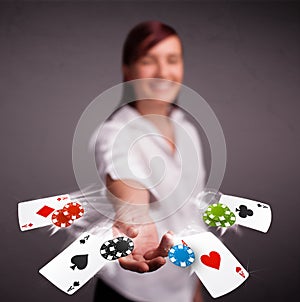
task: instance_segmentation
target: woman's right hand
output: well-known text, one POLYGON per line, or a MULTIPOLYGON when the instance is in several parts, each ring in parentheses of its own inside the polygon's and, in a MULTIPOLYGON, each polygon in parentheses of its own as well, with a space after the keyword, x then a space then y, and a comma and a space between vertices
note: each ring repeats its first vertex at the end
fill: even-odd
POLYGON ((107 187, 111 195, 109 195, 114 204, 116 213, 115 218, 115 222, 113 226, 113 235, 125 235, 134 239, 134 248, 131 254, 118 260, 120 264, 124 269, 140 273, 151 272, 157 270, 166 263, 165 257, 168 255, 168 250, 173 246, 172 232, 168 232, 164 234, 160 242, 155 224, 149 216, 149 205, 150 195, 149 191, 140 184, 131 180, 113 180, 108 174, 107 179, 107 187), (131 225, 131 221, 136 223, 131 225))
POLYGON ((134 249, 131 254, 125 257, 119 258, 119 263, 124 269, 139 273, 151 272, 156 270, 163 266, 166 262, 165 258, 168 254, 169 249, 173 246, 173 233, 169 231, 163 235, 159 243, 156 227, 154 222, 141 225, 132 225, 126 224, 122 222, 116 221, 113 227, 113 232, 114 236, 118 235, 123 234, 129 237, 133 238, 134 244, 134 249))

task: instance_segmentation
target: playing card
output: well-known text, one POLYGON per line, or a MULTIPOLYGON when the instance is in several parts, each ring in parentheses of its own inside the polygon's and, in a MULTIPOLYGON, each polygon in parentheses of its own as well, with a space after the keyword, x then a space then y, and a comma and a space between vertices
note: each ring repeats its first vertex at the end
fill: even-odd
POLYGON ((55 210, 62 209, 64 205, 70 202, 70 198, 69 194, 61 195, 39 199, 27 201, 22 202, 18 203, 18 214, 19 224, 21 231, 25 231, 42 227, 52 224, 51 218, 52 214, 55 210))
POLYGON ((107 238, 103 236, 99 241, 99 237, 86 232, 84 233, 63 251, 43 267, 38 272, 66 294, 72 295, 92 278, 108 261, 103 258, 100 253, 100 248, 102 244, 107 238))
POLYGON ((215 298, 222 296, 232 291, 238 287, 248 278, 249 274, 245 269, 221 241, 216 236, 209 232, 206 232, 189 236, 183 238, 184 242, 192 249, 195 255, 195 260, 191 266, 192 270, 196 273, 199 278, 212 297, 215 298))
POLYGON ((240 225, 259 231, 266 233, 271 225, 272 217, 271 207, 264 203, 251 200, 244 198, 226 195, 221 195, 219 202, 228 206, 231 211, 235 214, 236 218, 236 224, 240 225))

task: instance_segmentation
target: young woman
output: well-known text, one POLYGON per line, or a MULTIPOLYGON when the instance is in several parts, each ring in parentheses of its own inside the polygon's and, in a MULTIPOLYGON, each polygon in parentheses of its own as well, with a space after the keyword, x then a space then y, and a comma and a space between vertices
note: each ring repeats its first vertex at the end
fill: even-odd
MULTIPOLYGON (((105 122, 97 141, 96 156, 100 176, 104 181, 110 193, 118 202, 113 234, 125 234, 134 239, 135 247, 133 253, 127 257, 121 258, 101 272, 96 288, 95 301, 101 301, 102 297, 108 295, 108 301, 173 301, 198 302, 202 301, 199 281, 194 275, 190 276, 189 271, 174 265, 165 259, 173 243, 172 233, 178 233, 189 224, 191 218, 195 213, 195 208, 188 203, 179 206, 176 202, 191 192, 185 192, 188 183, 194 176, 185 171, 183 176, 179 152, 180 148, 189 148, 180 138, 179 128, 185 131, 194 145, 198 158, 202 158, 201 144, 197 132, 190 122, 185 118, 185 114, 176 103, 177 98, 184 75, 184 67, 182 42, 177 33, 172 27, 157 21, 148 21, 137 25, 129 33, 124 45, 122 67, 124 82, 132 83, 131 92, 135 97, 134 101, 122 106, 105 122), (132 173, 123 168, 128 161, 132 173), (162 162, 152 163, 153 158, 161 158, 162 162), (181 188, 177 181, 180 177, 184 178, 181 188), (175 191, 172 198, 168 198, 168 193, 175 191), (117 209, 123 208, 125 204, 126 211, 117 209)), ((200 173, 198 184, 200 189, 204 187, 205 169, 201 160, 197 164, 197 169, 200 173)))

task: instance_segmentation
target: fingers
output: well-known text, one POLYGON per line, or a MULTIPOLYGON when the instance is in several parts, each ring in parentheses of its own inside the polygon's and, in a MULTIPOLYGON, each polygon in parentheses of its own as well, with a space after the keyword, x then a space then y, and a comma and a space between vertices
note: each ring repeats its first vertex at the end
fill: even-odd
POLYGON ((149 272, 152 272, 158 269, 163 266, 166 262, 166 260, 162 257, 157 257, 151 260, 148 260, 147 263, 149 268, 149 272))
POLYGON ((131 225, 123 223, 124 222, 116 221, 114 225, 114 230, 115 235, 121 234, 121 233, 126 235, 127 236, 131 238, 135 238, 138 234, 138 229, 131 225))
POLYGON ((157 257, 153 259, 149 260, 145 260, 143 256, 139 255, 135 255, 134 257, 127 257, 121 258, 120 257, 119 262, 122 268, 135 272, 140 273, 152 272, 158 269, 166 263, 166 260, 162 257, 157 257))
MULTIPOLYGON (((135 272, 140 273, 152 272, 158 269, 163 266, 166 262, 164 257, 168 256, 168 251, 173 245, 173 232, 170 231, 164 234, 158 246, 155 248, 145 253, 145 255, 139 252, 135 249, 132 254, 125 257, 119 259, 119 262, 122 268, 135 272)), ((138 230, 131 226, 120 222, 116 222, 115 227, 117 231, 122 232, 128 236, 133 238, 137 236, 138 230)))
POLYGON ((173 236, 174 235, 172 231, 168 231, 162 238, 161 242, 160 243, 159 248, 161 251, 161 256, 164 257, 168 256, 168 253, 172 246, 174 245, 173 236))
POLYGON ((159 245, 156 249, 151 250, 146 253, 145 253, 144 257, 146 260, 150 260, 153 259, 157 257, 167 257, 169 249, 173 246, 173 232, 169 231, 162 237, 162 238, 159 245))
POLYGON ((121 258, 120 257, 119 262, 122 268, 135 272, 140 273, 144 273, 149 271, 149 267, 147 263, 145 261, 142 256, 140 256, 136 255, 135 258, 131 257, 127 257, 121 258))

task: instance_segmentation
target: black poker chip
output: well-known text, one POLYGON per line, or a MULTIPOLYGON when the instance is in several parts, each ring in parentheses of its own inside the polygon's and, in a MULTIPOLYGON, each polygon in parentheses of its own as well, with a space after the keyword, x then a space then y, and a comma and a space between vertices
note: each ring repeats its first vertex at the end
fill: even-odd
POLYGON ((100 249, 100 254, 106 259, 111 261, 114 260, 127 256, 132 253, 133 249, 134 249, 134 245, 133 241, 129 238, 124 236, 120 237, 118 237, 107 241, 103 243, 100 249))

